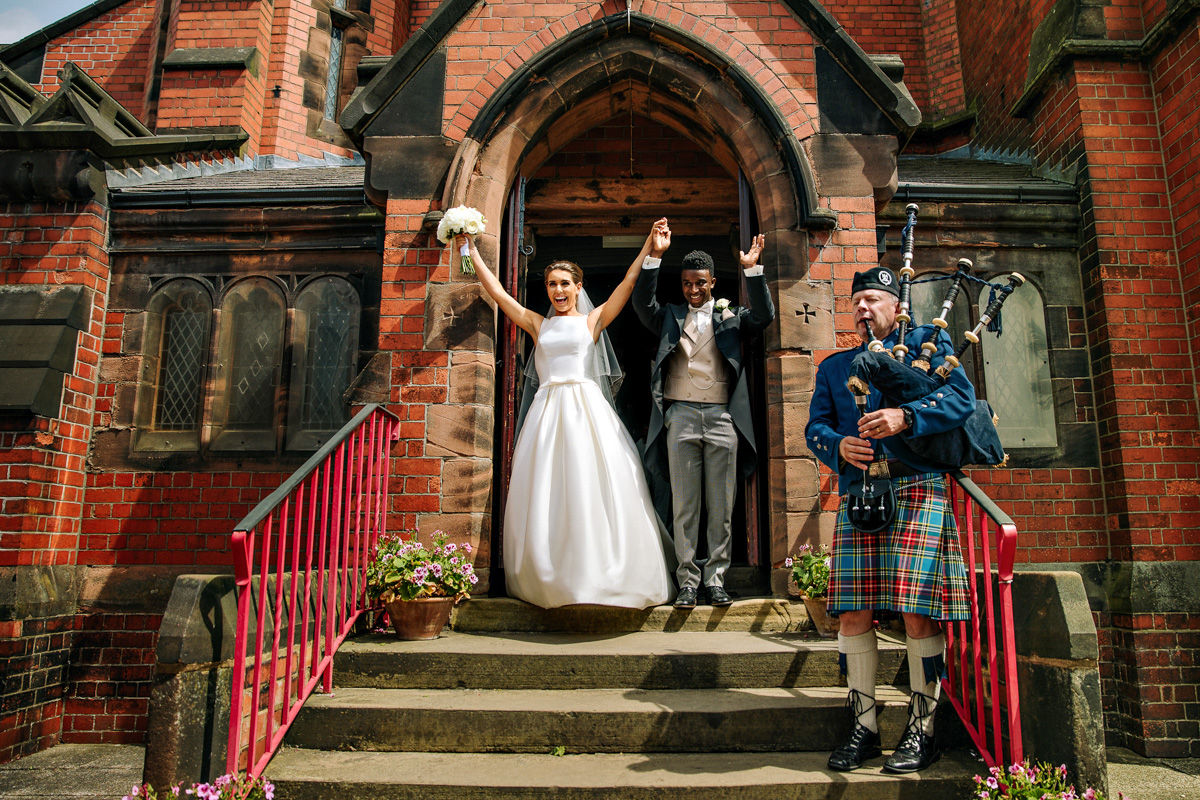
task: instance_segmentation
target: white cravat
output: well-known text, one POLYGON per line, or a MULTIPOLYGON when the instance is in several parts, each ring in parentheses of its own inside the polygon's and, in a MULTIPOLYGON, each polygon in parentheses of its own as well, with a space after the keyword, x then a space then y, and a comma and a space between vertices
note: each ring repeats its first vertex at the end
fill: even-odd
POLYGON ((703 306, 696 308, 689 306, 687 319, 685 323, 685 327, 694 326, 698 337, 706 333, 711 322, 714 304, 715 300, 711 298, 703 306))

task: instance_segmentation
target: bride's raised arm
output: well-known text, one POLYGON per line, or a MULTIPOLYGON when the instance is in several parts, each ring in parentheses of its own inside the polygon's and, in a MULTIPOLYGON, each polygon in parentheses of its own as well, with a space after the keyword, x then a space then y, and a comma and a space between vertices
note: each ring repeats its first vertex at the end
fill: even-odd
POLYGON ((464 234, 459 234, 455 237, 454 252, 457 253, 464 241, 469 242, 470 254, 483 289, 494 301, 504 314, 510 318, 516 325, 531 335, 536 343, 541 324, 544 318, 540 315, 524 307, 509 294, 481 257, 476 245, 475 237, 464 234))
POLYGON ((629 267, 623 279, 612 292, 606 301, 589 313, 589 326, 592 330, 593 340, 597 341, 603 331, 618 315, 631 296, 646 257, 661 258, 670 245, 671 235, 667 219, 662 218, 655 222, 641 250, 629 267))

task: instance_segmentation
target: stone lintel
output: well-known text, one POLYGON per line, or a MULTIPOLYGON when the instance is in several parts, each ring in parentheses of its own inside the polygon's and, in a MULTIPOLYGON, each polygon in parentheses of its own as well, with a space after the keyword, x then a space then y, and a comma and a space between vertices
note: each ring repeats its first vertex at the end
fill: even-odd
POLYGON ((199 47, 197 48, 177 48, 163 58, 162 65, 164 69, 177 71, 215 69, 247 69, 257 77, 258 50, 254 47, 199 47))
POLYGON ((78 592, 78 586, 75 566, 32 565, 0 567, 0 621, 34 619, 75 614, 78 592))

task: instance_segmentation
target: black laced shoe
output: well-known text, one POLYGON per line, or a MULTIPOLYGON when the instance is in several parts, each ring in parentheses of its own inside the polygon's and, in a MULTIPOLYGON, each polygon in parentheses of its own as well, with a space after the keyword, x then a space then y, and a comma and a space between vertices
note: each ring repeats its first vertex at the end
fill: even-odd
POLYGON ((909 720, 899 743, 892 755, 888 757, 883 767, 884 772, 900 774, 922 771, 940 758, 940 752, 933 737, 924 733, 924 720, 933 714, 936 708, 936 702, 934 698, 919 692, 913 692, 909 702, 909 720))
POLYGON ((707 587, 708 600, 709 604, 715 607, 722 607, 731 605, 734 602, 732 598, 723 587, 714 585, 707 587))
POLYGON ((697 590, 692 587, 684 587, 679 592, 673 604, 675 608, 694 608, 697 604, 697 590))
MULTIPOLYGON (((864 703, 865 698, 859 691, 851 689, 846 702, 855 719, 853 731, 847 741, 833 752, 828 761, 828 768, 835 771, 846 772, 856 770, 867 760, 882 755, 881 742, 879 733, 871 730, 858 722, 860 715, 871 708, 864 703)), ((871 706, 875 701, 871 699, 871 706)))

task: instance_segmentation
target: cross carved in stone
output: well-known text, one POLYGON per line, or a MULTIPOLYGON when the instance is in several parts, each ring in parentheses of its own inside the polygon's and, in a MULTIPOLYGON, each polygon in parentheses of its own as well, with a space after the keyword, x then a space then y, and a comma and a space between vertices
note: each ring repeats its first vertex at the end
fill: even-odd
POLYGON ((816 316, 817 312, 811 309, 808 303, 803 303, 803 310, 799 309, 795 311, 795 314, 802 317, 804 324, 810 324, 812 318, 816 316))
POLYGON ((455 312, 453 306, 446 308, 448 309, 442 313, 442 321, 452 326, 459 316, 455 312))

